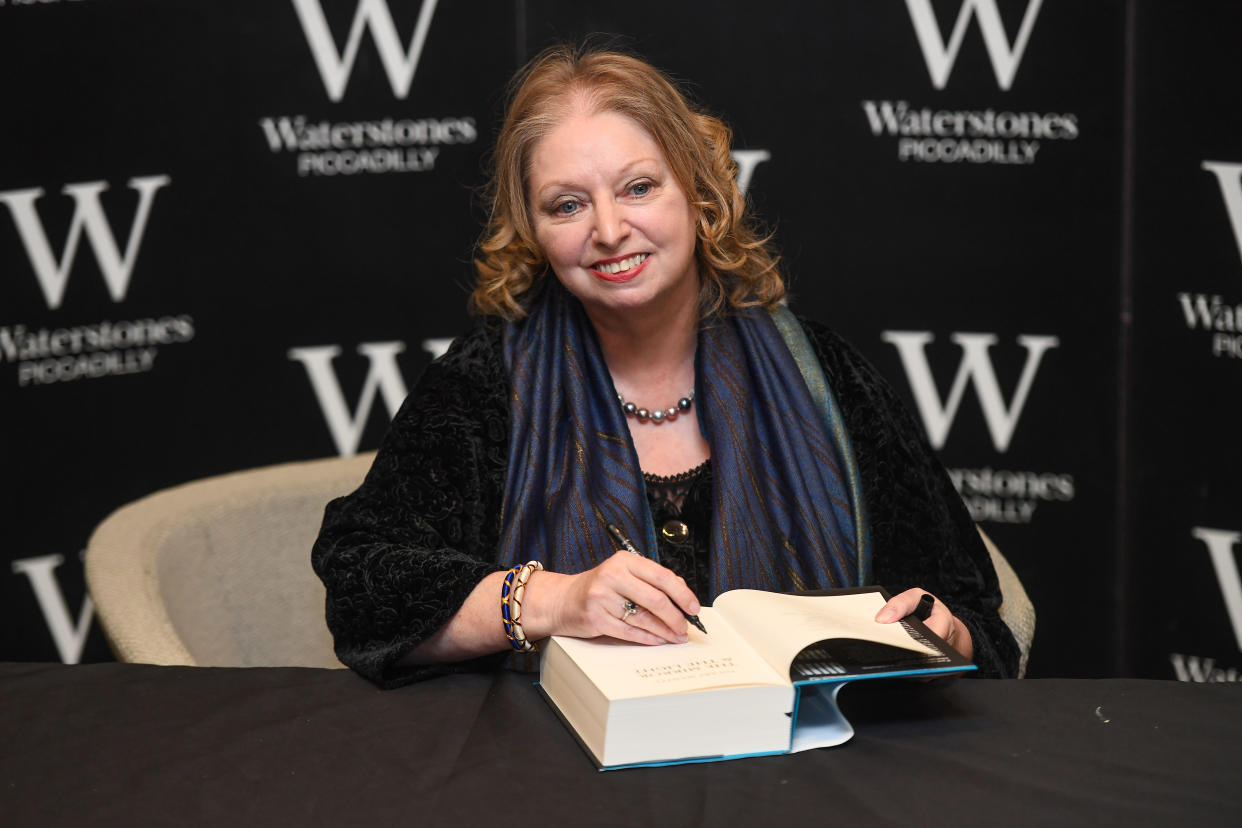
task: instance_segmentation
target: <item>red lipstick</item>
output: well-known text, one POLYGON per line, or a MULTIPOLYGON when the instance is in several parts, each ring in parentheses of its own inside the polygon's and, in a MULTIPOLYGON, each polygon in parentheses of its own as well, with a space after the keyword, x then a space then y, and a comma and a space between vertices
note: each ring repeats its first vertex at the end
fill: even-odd
POLYGON ((596 269, 600 266, 613 264, 632 258, 636 253, 599 261, 589 268, 590 272, 599 279, 614 283, 622 283, 631 280, 641 273, 650 259, 650 255, 646 256, 643 261, 627 270, 614 273, 609 273, 596 269))

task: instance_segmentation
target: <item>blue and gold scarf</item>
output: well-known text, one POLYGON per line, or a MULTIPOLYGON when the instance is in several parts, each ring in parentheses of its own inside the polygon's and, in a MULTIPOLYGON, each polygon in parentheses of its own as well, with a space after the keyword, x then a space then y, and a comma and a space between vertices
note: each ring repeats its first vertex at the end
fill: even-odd
MULTIPOLYGON (((864 585, 871 579, 869 535, 859 478, 841 415, 803 328, 785 307, 773 311, 751 308, 703 323, 697 347, 695 401, 702 430, 711 450, 714 482, 710 596, 698 596, 708 604, 722 591, 739 587, 783 591, 864 585)), ((508 566, 538 558, 549 570, 568 573, 590 570, 617 550, 604 525, 615 522, 649 555, 656 558, 656 539, 637 455, 595 332, 580 303, 552 278, 528 318, 505 327, 504 352, 510 385, 510 445, 499 562, 508 566)))

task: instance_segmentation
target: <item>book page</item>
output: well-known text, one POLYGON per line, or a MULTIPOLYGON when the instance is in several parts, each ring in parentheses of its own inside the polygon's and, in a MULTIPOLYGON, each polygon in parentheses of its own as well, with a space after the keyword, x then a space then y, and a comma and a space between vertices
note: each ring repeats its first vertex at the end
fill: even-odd
POLYGON ((718 614, 726 615, 736 629, 744 631, 746 639, 780 676, 788 676, 791 663, 801 650, 818 641, 837 638, 863 639, 931 655, 939 655, 938 651, 913 639, 900 623, 880 624, 873 620, 886 601, 878 591, 826 596, 803 596, 742 589, 727 592, 717 597, 714 608, 718 614))
POLYGON ((763 684, 790 686, 786 673, 777 672, 748 645, 719 614, 709 607, 704 607, 699 617, 709 632, 705 634, 691 626, 688 631, 689 640, 686 644, 640 645, 605 637, 586 640, 555 635, 555 641, 581 668, 610 700, 662 695, 741 685, 763 684))

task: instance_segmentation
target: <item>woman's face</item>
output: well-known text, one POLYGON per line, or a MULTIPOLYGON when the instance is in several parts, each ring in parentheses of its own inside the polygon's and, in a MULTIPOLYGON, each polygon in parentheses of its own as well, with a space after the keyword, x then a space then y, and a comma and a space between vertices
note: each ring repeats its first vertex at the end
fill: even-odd
POLYGON ((695 257, 696 215, 653 138, 631 118, 611 112, 591 113, 576 111, 537 142, 531 157, 527 193, 536 239, 560 282, 582 302, 593 319, 651 308, 656 301, 698 304, 698 282, 695 257))

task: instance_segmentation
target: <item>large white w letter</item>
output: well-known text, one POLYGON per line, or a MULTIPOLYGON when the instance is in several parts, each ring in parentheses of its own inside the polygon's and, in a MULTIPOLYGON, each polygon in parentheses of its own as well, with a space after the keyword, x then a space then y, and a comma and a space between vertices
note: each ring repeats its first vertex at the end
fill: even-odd
POLYGON ((75 208, 62 257, 57 261, 36 210, 35 201, 44 195, 42 187, 0 192, 0 200, 9 208, 49 308, 53 310, 60 306, 81 237, 84 228, 113 301, 124 301, 132 271, 145 229, 155 192, 170 183, 168 175, 130 178, 128 186, 139 191, 139 203, 122 257, 99 200, 100 194, 109 188, 104 180, 66 185, 61 192, 74 198, 75 208))
POLYGON ((424 0, 409 48, 403 50, 386 0, 360 0, 342 53, 338 53, 319 0, 292 0, 307 38, 330 100, 337 103, 342 98, 358 53, 364 29, 370 29, 396 99, 404 99, 409 91, 438 0, 424 0))
POLYGON ((1056 336, 1019 335, 1018 341, 1027 351, 1027 359, 1011 403, 1006 406, 987 350, 997 342, 997 335, 982 333, 975 334, 955 333, 950 339, 962 347, 963 357, 947 398, 942 405, 923 347, 935 339, 929 331, 884 331, 881 339, 896 345, 931 444, 937 450, 943 448, 968 384, 972 378, 996 450, 1002 453, 1007 450, 1044 353, 1060 343, 1056 336))
POLYGON ((769 150, 742 149, 742 150, 731 150, 732 157, 737 166, 737 183, 741 194, 745 196, 755 170, 759 164, 771 160, 771 154, 769 150))
POLYGON ((387 342, 361 343, 356 350, 369 359, 369 368, 355 413, 351 415, 331 361, 342 352, 336 345, 296 348, 288 350, 289 359, 303 362, 340 456, 350 456, 355 454, 372 407, 377 390, 382 394, 390 418, 395 415, 407 394, 407 390, 396 361, 396 356, 405 350, 404 342, 387 342))
POLYGON ((1240 649, 1242 649, 1242 578, 1233 548, 1242 538, 1241 532, 1195 527, 1191 531, 1192 536, 1204 542, 1208 549, 1219 583, 1226 608, 1240 649))
POLYGON ((1003 91, 1010 88, 1026 47, 1043 0, 1030 0, 1014 43, 1010 46, 995 0, 964 0, 947 45, 942 38, 939 24, 935 17, 930 0, 905 0, 934 86, 943 89, 953 68, 972 14, 978 19, 984 41, 998 84, 1003 91))
POLYGON ((78 664, 88 635, 93 617, 93 603, 89 594, 84 596, 76 624, 72 621, 69 608, 53 571, 65 561, 60 553, 36 557, 14 560, 11 564, 12 571, 17 574, 25 574, 30 580, 36 598, 63 663, 78 664))
POLYGON ((1218 182, 1230 220, 1240 256, 1242 256, 1242 163, 1233 163, 1213 161, 1203 161, 1201 168, 1214 174, 1218 182))

